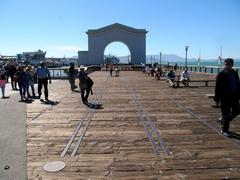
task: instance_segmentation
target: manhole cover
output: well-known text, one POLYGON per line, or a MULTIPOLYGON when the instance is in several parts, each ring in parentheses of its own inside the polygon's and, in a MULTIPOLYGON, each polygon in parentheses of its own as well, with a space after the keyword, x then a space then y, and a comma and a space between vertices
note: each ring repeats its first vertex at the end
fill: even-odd
POLYGON ((65 163, 61 161, 52 161, 54 162, 49 162, 44 165, 44 170, 50 172, 56 172, 61 170, 65 168, 65 163))

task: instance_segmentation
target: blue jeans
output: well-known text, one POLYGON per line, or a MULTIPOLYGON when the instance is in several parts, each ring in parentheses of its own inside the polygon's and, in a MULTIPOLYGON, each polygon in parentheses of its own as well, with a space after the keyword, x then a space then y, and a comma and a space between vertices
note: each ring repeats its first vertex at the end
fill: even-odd
POLYGON ((5 87, 0 87, 1 88, 2 96, 3 98, 5 95, 5 87))
POLYGON ((23 101, 23 97, 24 99, 26 97, 26 93, 30 94, 29 93, 29 85, 28 84, 24 84, 20 82, 21 83, 18 83, 20 95, 20 96, 23 101))

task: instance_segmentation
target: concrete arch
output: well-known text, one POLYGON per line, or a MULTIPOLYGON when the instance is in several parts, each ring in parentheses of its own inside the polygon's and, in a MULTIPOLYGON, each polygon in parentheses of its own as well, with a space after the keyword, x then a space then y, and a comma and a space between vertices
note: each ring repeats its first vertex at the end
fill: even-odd
POLYGON ((147 31, 144 29, 136 29, 120 24, 112 24, 114 25, 107 26, 99 29, 93 30, 88 30, 87 35, 88 33, 88 47, 89 51, 79 51, 79 63, 82 64, 88 65, 93 64, 103 64, 104 60, 104 51, 105 49, 110 43, 115 42, 121 42, 125 44, 129 49, 131 53, 131 61, 134 65, 135 64, 145 63, 146 59, 146 35, 147 31))

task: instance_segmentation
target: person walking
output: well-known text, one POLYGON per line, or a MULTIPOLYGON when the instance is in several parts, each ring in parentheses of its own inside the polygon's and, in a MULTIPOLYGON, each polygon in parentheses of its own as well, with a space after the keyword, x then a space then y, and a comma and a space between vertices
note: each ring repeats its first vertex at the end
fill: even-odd
POLYGON ((4 74, 2 74, 4 73, 0 74, 0 86, 2 94, 2 98, 5 98, 5 90, 6 82, 6 78, 4 74))
MULTIPOLYGON (((34 80, 35 73, 31 65, 27 65, 29 66, 26 68, 26 73, 28 74, 29 80, 29 85, 31 88, 32 93, 32 97, 35 97, 34 80)), ((30 98, 30 94, 28 89, 27 93, 28 91, 28 95, 30 98)))
POLYGON ((80 66, 79 79, 79 85, 81 92, 81 97, 83 104, 88 105, 88 99, 91 89, 89 86, 88 78, 89 78, 86 72, 87 68, 88 67, 84 67, 83 65, 80 66))
POLYGON ((39 98, 42 102, 43 100, 42 98, 41 100, 42 90, 42 86, 44 86, 44 90, 45 100, 48 101, 49 101, 48 96, 49 95, 48 92, 48 80, 51 85, 51 78, 50 73, 47 67, 45 67, 45 65, 43 61, 41 61, 40 64, 40 66, 38 67, 36 72, 38 81, 38 92, 39 98))
POLYGON ((75 84, 75 77, 76 73, 74 63, 72 63, 70 64, 69 73, 69 81, 71 88, 72 91, 75 91, 73 90, 77 88, 77 86, 75 84))
POLYGON ((221 103, 221 109, 222 117, 220 120, 222 124, 222 134, 227 137, 230 137, 231 135, 229 131, 230 122, 238 115, 239 115, 240 110, 239 109, 240 89, 240 83, 238 74, 234 69, 233 71, 234 60, 230 58, 228 58, 224 60, 225 66, 224 70, 220 72, 217 76, 216 81, 215 91, 215 95, 214 99, 217 104, 221 103))
POLYGON ((13 90, 17 90, 17 83, 14 79, 14 75, 16 74, 17 70, 15 64, 11 63, 9 66, 9 72, 8 73, 11 80, 12 91, 13 90))
POLYGON ((15 81, 18 83, 19 91, 21 99, 21 101, 24 101, 24 97, 25 98, 23 94, 24 90, 24 87, 23 82, 24 76, 23 78, 24 74, 23 68, 20 64, 17 69, 17 71, 15 75, 14 76, 15 81))

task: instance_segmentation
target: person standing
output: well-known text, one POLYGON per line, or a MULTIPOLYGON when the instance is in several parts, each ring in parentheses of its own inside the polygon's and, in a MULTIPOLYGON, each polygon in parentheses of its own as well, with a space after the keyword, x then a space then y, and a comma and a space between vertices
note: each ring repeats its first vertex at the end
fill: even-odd
POLYGON ((48 98, 48 80, 51 85, 51 78, 50 73, 47 67, 45 67, 45 65, 43 61, 41 61, 40 64, 40 66, 38 67, 36 72, 38 81, 38 92, 39 98, 42 102, 43 100, 42 98, 41 100, 42 90, 42 86, 44 86, 44 90, 45 100, 48 101, 49 101, 48 98))
POLYGON ((7 62, 4 66, 4 72, 6 79, 7 84, 8 83, 9 77, 9 62, 7 62))
POLYGON ((111 62, 109 65, 110 76, 112 77, 113 68, 114 68, 113 64, 111 62))
POLYGON ((225 66, 224 70, 220 72, 217 76, 216 81, 215 91, 215 95, 214 99, 217 104, 221 103, 221 109, 222 117, 221 121, 222 125, 222 134, 227 137, 230 137, 229 129, 230 123, 238 114, 239 116, 239 109, 240 89, 240 85, 238 73, 234 70, 233 71, 234 60, 230 58, 228 58, 224 60, 225 66))
POLYGON ((86 72, 87 68, 82 65, 80 66, 79 79, 79 85, 81 92, 81 97, 83 104, 87 105, 88 103, 88 97, 91 90, 88 86, 88 77, 86 72))
POLYGON ((2 98, 5 98, 5 90, 6 82, 6 78, 4 74, 0 74, 0 86, 2 94, 2 98))
POLYGON ((70 64, 69 73, 69 81, 71 88, 72 91, 75 91, 73 90, 77 88, 77 86, 75 84, 75 77, 76 73, 74 65, 74 63, 72 63, 70 64))

